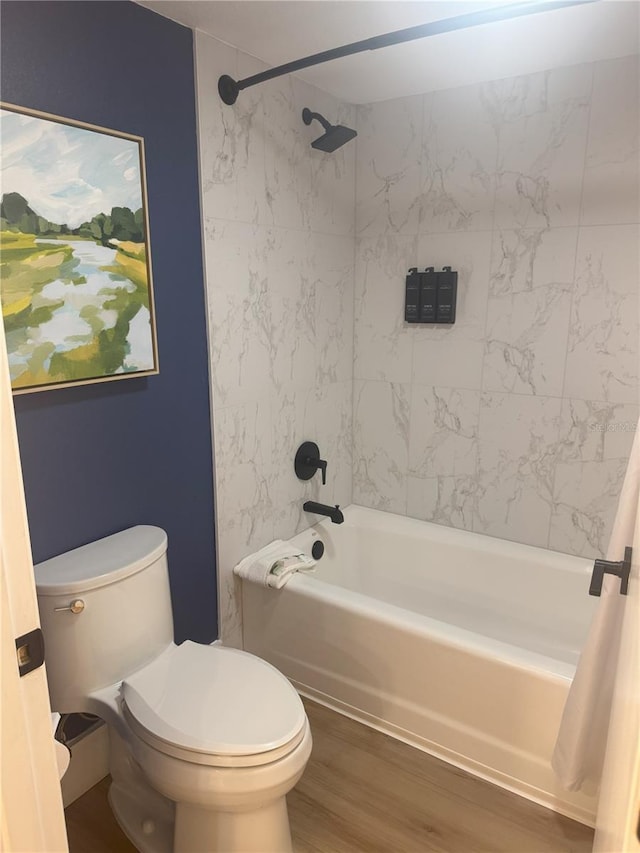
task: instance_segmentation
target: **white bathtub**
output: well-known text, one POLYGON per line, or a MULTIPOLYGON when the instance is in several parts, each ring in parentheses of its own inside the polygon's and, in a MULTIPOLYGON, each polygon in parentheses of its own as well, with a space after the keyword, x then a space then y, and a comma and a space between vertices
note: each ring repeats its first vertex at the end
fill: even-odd
POLYGON ((586 823, 593 824, 596 798, 562 791, 551 770, 550 758, 564 702, 595 601, 587 595, 591 564, 582 559, 352 505, 345 512, 345 523, 339 526, 326 521, 293 539, 309 554, 314 540, 322 539, 326 548, 315 575, 295 576, 281 592, 243 582, 243 647, 275 664, 306 695, 410 743, 475 774, 586 823))

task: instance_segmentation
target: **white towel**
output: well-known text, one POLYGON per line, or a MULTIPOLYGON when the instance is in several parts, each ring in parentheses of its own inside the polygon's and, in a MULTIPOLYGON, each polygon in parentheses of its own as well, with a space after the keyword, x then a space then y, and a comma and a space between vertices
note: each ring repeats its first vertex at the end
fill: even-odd
POLYGON ((288 541, 276 540, 255 553, 250 555, 239 562, 234 568, 234 573, 245 579, 267 587, 279 589, 283 587, 294 573, 298 571, 315 571, 315 560, 302 552, 288 541))

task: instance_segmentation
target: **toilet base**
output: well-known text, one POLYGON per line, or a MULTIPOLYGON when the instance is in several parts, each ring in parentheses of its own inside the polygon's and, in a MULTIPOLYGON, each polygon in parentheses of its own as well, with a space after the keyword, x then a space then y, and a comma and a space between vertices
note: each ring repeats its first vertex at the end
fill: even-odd
POLYGON ((245 853, 291 853, 292 849, 286 799, 282 797, 253 811, 218 812, 187 804, 175 804, 150 789, 127 787, 112 783, 109 790, 108 797, 113 814, 124 833, 141 853, 193 853, 203 851, 241 851, 245 853))
POLYGON ((251 812, 216 812, 187 804, 174 804, 151 791, 149 798, 144 791, 134 792, 112 783, 109 790, 108 799, 114 815, 123 832, 141 853, 199 853, 203 851, 241 851, 245 853, 291 853, 292 848, 286 801, 283 797, 251 812))
POLYGON ((194 851, 242 851, 242 853, 291 853, 292 849, 286 801, 285 797, 281 797, 252 811, 223 812, 210 810, 189 804, 180 803, 176 805, 174 853, 194 853, 194 851))
MULTIPOLYGON (((110 770, 112 781, 108 796, 113 813, 122 830, 141 853, 212 853, 217 850, 232 853, 291 853, 292 848, 286 800, 286 794, 301 776, 311 750, 311 736, 307 726, 306 734, 296 751, 277 764, 294 763, 294 773, 286 769, 281 784, 269 785, 269 793, 247 798, 252 801, 248 809, 246 801, 241 805, 233 795, 225 807, 213 809, 204 804, 177 802, 156 790, 134 756, 130 747, 114 726, 109 726, 110 744, 110 770)), ((151 750, 151 755, 164 761, 171 760, 151 750)), ((151 748, 137 741, 137 746, 145 751, 151 748)), ((258 772, 273 772, 265 767, 258 772)), ((196 766, 192 769, 197 773, 201 768, 196 766)), ((222 769, 221 776, 229 771, 222 769)), ((234 769, 234 779, 239 776, 234 769)))
POLYGON ((140 853, 172 853, 175 809, 174 804, 162 798, 164 802, 159 809, 157 803, 141 802, 139 797, 112 782, 108 794, 109 804, 120 828, 140 853))
POLYGON ((141 853, 172 853, 175 818, 175 803, 162 795, 151 787, 133 758, 126 743, 114 727, 109 726, 109 767, 112 780, 108 794, 109 803, 118 824, 129 839, 141 853))

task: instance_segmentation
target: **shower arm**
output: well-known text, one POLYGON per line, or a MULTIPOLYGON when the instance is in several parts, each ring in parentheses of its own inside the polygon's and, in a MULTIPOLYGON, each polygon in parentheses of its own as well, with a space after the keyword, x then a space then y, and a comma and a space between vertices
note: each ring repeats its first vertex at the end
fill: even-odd
POLYGON ((228 75, 222 75, 218 82, 218 91, 223 102, 228 105, 233 105, 236 101, 240 91, 271 79, 309 67, 360 52, 374 50, 392 45, 489 23, 501 21, 536 13, 595 2, 599 0, 532 0, 532 2, 522 2, 507 6, 495 7, 407 28, 338 47, 281 65, 244 79, 237 81, 228 75))
POLYGON ((322 126, 327 133, 333 129, 333 125, 319 113, 313 112, 307 108, 304 108, 302 114, 303 121, 305 125, 309 125, 313 120, 317 120, 322 126))

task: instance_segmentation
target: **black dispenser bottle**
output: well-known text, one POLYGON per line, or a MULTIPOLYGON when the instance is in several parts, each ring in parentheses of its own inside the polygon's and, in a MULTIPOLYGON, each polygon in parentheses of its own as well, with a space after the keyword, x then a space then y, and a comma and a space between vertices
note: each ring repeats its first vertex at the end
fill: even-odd
POLYGON ((409 323, 415 323, 419 321, 420 289, 420 277, 417 268, 410 268, 406 277, 405 292, 405 321, 409 323))
POLYGON ((420 305, 419 322, 424 323, 431 323, 436 322, 438 274, 436 274, 433 267, 428 267, 420 276, 420 305))
POLYGON ((445 266, 442 272, 438 273, 437 296, 436 323, 452 324, 455 322, 457 289, 457 272, 453 271, 450 266, 445 266))

